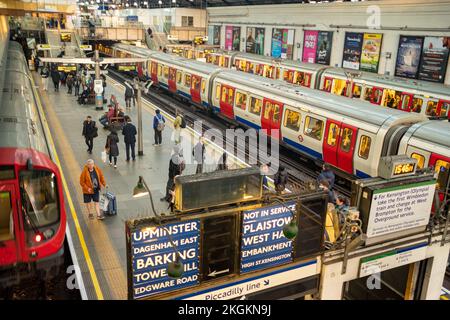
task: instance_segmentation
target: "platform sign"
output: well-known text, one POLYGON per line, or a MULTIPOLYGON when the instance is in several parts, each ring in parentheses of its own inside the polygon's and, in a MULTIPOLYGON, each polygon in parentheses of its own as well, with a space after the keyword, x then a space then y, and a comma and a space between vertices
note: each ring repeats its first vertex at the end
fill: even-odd
POLYGON ((241 274, 258 270, 269 268, 293 261, 292 252, 292 241, 288 240, 283 234, 283 228, 291 221, 296 204, 294 200, 281 205, 281 204, 268 207, 264 207, 253 210, 243 212, 242 234, 241 245, 241 261, 240 272, 241 274))
POLYGON ((80 45, 80 49, 84 51, 92 51, 92 45, 80 45))
POLYGON ((166 224, 162 227, 157 225, 135 230, 131 233, 131 256, 132 284, 133 298, 137 299, 175 290, 198 284, 199 272, 199 252, 200 222, 197 218, 189 221, 166 224), (168 263, 175 261, 176 255, 169 238, 169 232, 180 254, 184 267, 184 272, 181 278, 172 278, 168 276, 167 271, 168 263))
POLYGON ((432 204, 436 186, 436 180, 415 183, 385 188, 381 188, 373 191, 371 201, 366 234, 368 238, 381 236, 427 225, 429 221, 432 204))
POLYGON ((136 71, 136 66, 134 65, 118 65, 118 70, 121 71, 136 71))
POLYGON ((60 36, 60 41, 63 42, 71 42, 71 33, 61 33, 60 36))
POLYGON ((77 66, 73 64, 74 65, 70 64, 72 65, 67 65, 63 64, 65 65, 58 65, 57 68, 58 71, 66 72, 70 72, 75 71, 77 70, 77 66))

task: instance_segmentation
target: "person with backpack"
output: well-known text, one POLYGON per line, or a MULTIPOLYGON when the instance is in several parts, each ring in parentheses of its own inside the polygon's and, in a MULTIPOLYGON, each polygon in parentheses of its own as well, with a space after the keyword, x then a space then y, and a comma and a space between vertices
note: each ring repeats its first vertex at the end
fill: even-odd
POLYGON ((107 137, 105 148, 106 151, 109 156, 109 164, 110 166, 114 165, 114 168, 117 169, 117 158, 119 155, 119 150, 118 145, 119 139, 116 131, 115 130, 111 130, 111 132, 107 137), (114 164, 113 162, 114 159, 114 164))
POLYGON ((166 186, 166 193, 164 197, 159 200, 164 201, 170 201, 171 198, 170 191, 173 187, 174 181, 174 176, 181 175, 184 170, 186 166, 185 161, 183 155, 183 151, 179 145, 175 145, 173 148, 173 153, 169 162, 169 166, 168 179, 166 186))
POLYGON ((200 137, 199 141, 198 142, 194 147, 192 152, 194 159, 197 163, 196 174, 202 173, 203 171, 203 165, 205 158, 205 152, 206 150, 203 137, 200 137))
POLYGON ((135 147, 137 131, 135 126, 133 125, 130 117, 126 115, 126 123, 122 130, 122 132, 124 136, 124 140, 126 148, 126 161, 129 162, 130 160, 130 149, 131 151, 131 156, 133 161, 135 161, 135 147))
POLYGON ((282 193, 285 189, 288 182, 288 174, 287 170, 284 166, 280 166, 277 172, 274 176, 274 181, 275 189, 277 192, 278 193, 282 193))
POLYGON ((43 88, 44 91, 48 91, 48 84, 50 73, 46 65, 43 65, 45 66, 41 69, 41 73, 40 73, 42 78, 43 88))
POLYGON ((173 124, 174 126, 174 140, 175 144, 179 144, 181 141, 181 129, 186 128, 186 123, 184 117, 179 110, 176 110, 176 117, 173 124))
POLYGON ((93 143, 94 138, 98 136, 98 129, 96 125, 95 121, 93 121, 91 116, 87 116, 86 120, 83 123, 83 129, 82 134, 85 138, 85 142, 88 147, 87 152, 92 155, 93 143))
POLYGON ((156 109, 156 114, 153 119, 153 123, 154 135, 155 143, 152 145, 156 146, 161 145, 162 141, 162 133, 164 129, 165 125, 165 119, 161 113, 159 109, 156 109))

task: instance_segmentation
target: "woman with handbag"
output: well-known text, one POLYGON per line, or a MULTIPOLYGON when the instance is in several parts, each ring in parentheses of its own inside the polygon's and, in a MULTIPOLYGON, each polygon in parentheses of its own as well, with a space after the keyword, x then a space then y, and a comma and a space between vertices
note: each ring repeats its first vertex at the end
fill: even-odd
POLYGON ((117 158, 119 155, 119 150, 118 145, 119 139, 117 134, 115 130, 112 130, 110 134, 107 137, 106 143, 105 146, 105 150, 109 156, 109 163, 112 167, 113 163, 113 159, 114 161, 114 168, 117 168, 117 158))

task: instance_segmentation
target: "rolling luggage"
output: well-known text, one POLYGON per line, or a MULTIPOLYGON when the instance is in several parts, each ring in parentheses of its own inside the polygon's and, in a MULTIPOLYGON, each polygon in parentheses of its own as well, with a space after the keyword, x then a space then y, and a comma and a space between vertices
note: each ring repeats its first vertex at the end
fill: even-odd
POLYGON ((107 207, 105 211, 104 209, 103 212, 105 215, 112 216, 117 215, 117 202, 116 197, 112 192, 108 191, 106 191, 104 195, 108 201, 107 207))

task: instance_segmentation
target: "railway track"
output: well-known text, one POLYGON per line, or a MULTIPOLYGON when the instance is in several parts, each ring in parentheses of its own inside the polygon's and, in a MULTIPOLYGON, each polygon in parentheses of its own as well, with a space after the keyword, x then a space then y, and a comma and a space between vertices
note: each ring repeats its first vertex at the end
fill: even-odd
MULTIPOLYGON (((176 110, 182 111, 187 124, 192 128, 195 121, 201 120, 203 132, 212 129, 220 129, 223 133, 226 129, 233 128, 241 128, 238 124, 234 125, 226 122, 218 116, 213 116, 209 113, 196 107, 186 100, 182 100, 177 96, 173 96, 166 92, 156 87, 152 87, 147 94, 142 93, 143 98, 158 106, 170 115, 175 116, 176 110)), ((315 190, 317 184, 316 180, 319 174, 317 166, 311 159, 305 158, 289 149, 281 146, 279 150, 279 162, 288 170, 289 176, 289 181, 288 188, 293 191, 308 192, 315 190)), ((258 147, 250 144, 250 140, 246 142, 245 150, 237 149, 241 146, 235 144, 234 148, 235 154, 239 154, 238 152, 245 154, 245 163, 256 164, 267 163, 267 159, 259 157, 256 160, 250 153, 251 148, 256 148, 258 147)), ((132 80, 131 76, 116 71, 110 67, 107 74, 113 79, 122 84, 127 80, 132 80)), ((337 178, 337 182, 335 186, 335 191, 348 197, 350 196, 348 182, 337 178)), ((268 148, 270 151, 270 144, 268 148)))

